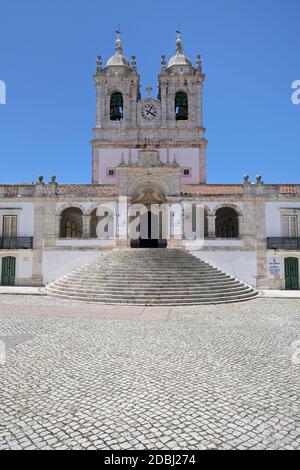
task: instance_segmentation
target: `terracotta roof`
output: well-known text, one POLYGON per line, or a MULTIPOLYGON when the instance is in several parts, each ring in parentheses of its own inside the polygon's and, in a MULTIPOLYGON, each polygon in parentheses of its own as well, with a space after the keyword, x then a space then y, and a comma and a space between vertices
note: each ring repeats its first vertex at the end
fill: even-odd
POLYGON ((114 185, 78 185, 67 184, 65 185, 58 185, 56 189, 56 195, 84 196, 115 195, 117 194, 117 187, 114 185))
POLYGON ((243 194, 243 189, 242 185, 217 185, 209 184, 195 185, 192 184, 188 185, 181 185, 182 194, 213 195, 239 194, 243 194))
POLYGON ((17 196, 19 191, 19 186, 17 185, 5 185, 4 188, 4 195, 8 197, 10 197, 17 196))
POLYGON ((281 185, 279 189, 280 194, 296 194, 297 192, 297 187, 294 185, 281 185))

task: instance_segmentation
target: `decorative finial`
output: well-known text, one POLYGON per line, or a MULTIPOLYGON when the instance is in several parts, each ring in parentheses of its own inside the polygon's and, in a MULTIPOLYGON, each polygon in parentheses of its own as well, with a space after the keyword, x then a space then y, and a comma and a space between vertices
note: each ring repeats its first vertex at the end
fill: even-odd
POLYGON ((122 152, 121 156, 121 160, 119 166, 120 167, 126 166, 125 158, 124 156, 124 152, 122 152))
POLYGON ((262 180, 262 176, 260 175, 256 175, 256 184, 263 184, 262 180))
POLYGON ((150 99, 152 98, 151 92, 152 94, 152 87, 148 86, 145 88, 145 89, 148 95, 147 98, 150 99))
POLYGON ((169 147, 167 150, 167 161, 166 159, 167 166, 170 166, 170 160, 169 151, 169 147))
POLYGON ((44 177, 42 176, 38 176, 38 183, 41 184, 43 183, 44 177))
POLYGON ((122 55, 123 52, 121 38, 120 26, 118 24, 118 29, 116 31, 117 37, 115 45, 115 50, 116 54, 118 54, 122 55))
POLYGON ((132 166, 132 153, 131 149, 129 149, 128 160, 128 165, 131 166, 132 166))
POLYGON ((199 53, 196 58, 196 68, 201 74, 202 68, 201 57, 199 53))
POLYGON ((182 34, 180 30, 180 25, 178 25, 178 28, 176 32, 177 33, 176 48, 176 54, 183 54, 182 38, 182 34))
POLYGON ((161 66, 166 66, 166 55, 163 54, 161 57, 161 66))
POLYGON ((174 154, 173 159, 172 167, 175 168, 179 167, 180 166, 177 161, 176 156, 176 154, 174 154))
POLYGON ((131 64, 130 64, 133 69, 136 69, 136 58, 133 54, 133 56, 131 56, 131 64))
POLYGON ((52 183, 50 184, 55 184, 56 182, 56 176, 51 176, 50 182, 52 183))
POLYGON ((102 57, 100 56, 98 56, 97 61, 97 67, 96 71, 97 73, 101 72, 102 68, 102 57))
POLYGON ((246 173, 243 177, 243 182, 244 184, 248 184, 249 182, 249 175, 247 174, 246 173))

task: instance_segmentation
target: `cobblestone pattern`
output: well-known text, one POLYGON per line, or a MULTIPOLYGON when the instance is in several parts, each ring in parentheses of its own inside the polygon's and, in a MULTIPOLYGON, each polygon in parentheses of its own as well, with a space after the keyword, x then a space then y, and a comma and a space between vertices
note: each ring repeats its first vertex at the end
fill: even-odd
POLYGON ((292 363, 293 341, 300 339, 300 312, 298 300, 257 299, 248 303, 201 307, 186 307, 160 308, 97 306, 72 303, 39 297, 0 296, 0 336, 9 342, 5 365, 0 367, 1 380, 0 423, 0 449, 239 449, 294 449, 300 447, 300 413, 299 406, 300 366, 292 363))

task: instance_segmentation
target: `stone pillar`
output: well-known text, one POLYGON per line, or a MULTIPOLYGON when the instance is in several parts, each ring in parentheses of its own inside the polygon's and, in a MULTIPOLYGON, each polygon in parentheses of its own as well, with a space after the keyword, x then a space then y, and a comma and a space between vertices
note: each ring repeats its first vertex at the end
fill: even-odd
POLYGON ((55 218, 55 234, 56 238, 59 238, 60 236, 60 232, 62 216, 60 215, 56 215, 55 218))
POLYGON ((207 215, 208 225, 208 238, 214 238, 216 237, 215 222, 216 216, 214 215, 207 215))
POLYGON ((126 196, 120 196, 119 200, 117 216, 116 224, 117 222, 116 233, 117 238, 116 241, 116 247, 126 247, 130 246, 130 241, 128 237, 128 201, 126 196))
POLYGON ((161 86, 161 113, 162 111, 161 124, 162 128, 164 128, 166 127, 167 117, 167 99, 166 90, 166 86, 167 85, 163 84, 161 86))
POLYGON ((242 238, 244 234, 244 230, 243 217, 244 216, 240 215, 238 217, 238 232, 239 238, 242 238))
POLYGON ((255 216, 256 220, 256 237, 257 259, 257 288, 269 288, 269 285, 267 273, 267 251, 266 230, 265 203, 264 199, 257 198, 255 202, 256 202, 256 212, 255 216))
POLYGON ((206 151, 207 141, 203 139, 201 142, 199 150, 199 182, 203 184, 207 183, 206 182, 206 151))
POLYGON ((90 238, 91 224, 91 215, 84 215, 82 216, 83 222, 83 227, 82 234, 82 238, 90 238))
POLYGON ((44 237, 44 207, 43 203, 37 202, 34 209, 34 223, 33 246, 33 255, 32 278, 32 286, 43 286, 42 261, 43 255, 44 237))
POLYGON ((101 84, 98 82, 96 85, 96 127, 99 127, 100 129, 102 122, 102 102, 101 84))

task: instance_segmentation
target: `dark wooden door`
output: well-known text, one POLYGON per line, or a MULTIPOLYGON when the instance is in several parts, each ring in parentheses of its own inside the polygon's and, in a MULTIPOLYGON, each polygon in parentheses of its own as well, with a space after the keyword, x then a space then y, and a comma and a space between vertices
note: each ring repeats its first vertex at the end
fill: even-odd
POLYGON ((2 259, 2 267, 1 284, 4 286, 11 286, 15 285, 15 280, 16 262, 16 258, 14 257, 5 257, 3 258, 2 259))
POLYGON ((285 258, 285 288, 288 289, 294 290, 299 289, 299 276, 298 259, 293 257, 288 257, 290 258, 285 258))

